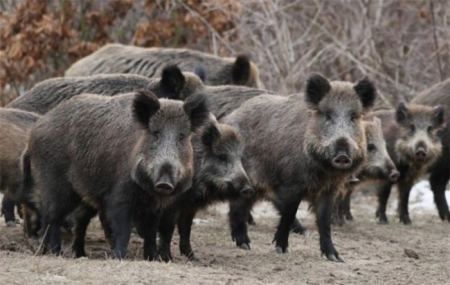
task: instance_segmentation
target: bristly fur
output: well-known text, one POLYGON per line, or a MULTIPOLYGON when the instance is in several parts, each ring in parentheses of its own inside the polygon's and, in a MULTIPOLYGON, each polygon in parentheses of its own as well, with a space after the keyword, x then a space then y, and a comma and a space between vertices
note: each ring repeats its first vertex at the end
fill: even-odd
POLYGON ((182 71, 189 72, 196 71, 196 67, 201 67, 205 71, 199 74, 202 79, 207 85, 225 85, 229 84, 238 85, 243 85, 251 87, 261 87, 261 83, 259 75, 259 71, 255 63, 250 61, 247 56, 229 57, 225 58, 194 50, 177 48, 162 48, 158 47, 150 48, 146 48, 116 44, 108 44, 88 56, 81 59, 72 65, 65 73, 66 76, 87 76, 97 74, 128 73, 139 74, 151 78, 159 75, 165 65, 177 65, 182 71))

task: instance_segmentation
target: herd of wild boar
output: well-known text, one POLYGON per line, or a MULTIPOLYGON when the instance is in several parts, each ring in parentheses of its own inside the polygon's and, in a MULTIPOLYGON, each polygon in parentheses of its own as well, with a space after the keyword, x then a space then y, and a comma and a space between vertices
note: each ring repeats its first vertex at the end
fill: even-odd
POLYGON ((225 58, 187 49, 149 48, 110 44, 71 65, 64 77, 49 79, 38 84, 0 110, 0 188, 4 194, 2 210, 7 226, 16 225, 15 206, 23 219, 24 232, 29 236, 43 238, 43 252, 61 253, 61 230, 69 230, 73 235, 72 251, 76 257, 85 256, 85 235, 91 219, 98 215, 114 258, 124 258, 133 229, 144 239, 144 259, 169 261, 172 257, 170 247, 176 225, 180 234, 180 253, 191 259, 196 258, 190 242, 192 222, 197 212, 216 202, 226 201, 230 204, 229 219, 232 238, 240 248, 249 250, 251 242, 246 225, 254 222, 251 212, 254 203, 264 199, 271 201, 281 216, 274 237, 276 253, 287 253, 290 232, 302 233, 306 230, 295 216, 301 200, 307 201, 316 216, 322 254, 332 261, 343 261, 333 244, 330 225, 353 219, 350 209, 351 194, 363 181, 377 189, 378 203, 376 214, 379 223, 387 223, 386 206, 392 188, 396 185, 399 195, 399 218, 402 223, 409 224, 408 201, 411 188, 418 179, 428 174, 440 218, 450 222, 450 214, 445 197, 445 190, 449 180, 449 143, 450 79, 420 93, 409 103, 401 103, 392 110, 372 110, 378 96, 375 84, 366 78, 358 82, 332 81, 316 73, 308 77, 303 92, 289 95, 263 90, 257 66, 245 56, 225 58))

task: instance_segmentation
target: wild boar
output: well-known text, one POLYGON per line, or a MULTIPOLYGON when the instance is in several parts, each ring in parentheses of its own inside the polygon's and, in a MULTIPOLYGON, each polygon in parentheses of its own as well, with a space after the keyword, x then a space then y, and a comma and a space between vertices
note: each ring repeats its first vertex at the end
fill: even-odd
POLYGON ((193 153, 190 134, 205 123, 209 116, 204 95, 191 96, 184 102, 166 99, 157 99, 153 93, 141 92, 108 97, 96 95, 81 95, 61 103, 35 124, 31 132, 27 149, 23 157, 24 170, 30 172, 23 175, 33 180, 25 184, 31 185, 38 194, 45 233, 44 243, 46 248, 57 254, 61 251, 60 229, 66 216, 77 208, 83 207, 85 214, 75 222, 75 238, 73 246, 76 256, 84 256, 84 235, 89 221, 98 211, 115 257, 123 258, 126 254, 133 221, 144 237, 144 259, 157 259, 156 236, 159 211, 171 202, 179 194, 189 189, 192 183, 193 167, 193 153))
MULTIPOLYGON (((258 195, 272 200, 279 210, 281 217, 274 239, 277 253, 287 253, 289 232, 301 200, 306 199, 311 203, 316 215, 319 230, 321 251, 331 261, 342 261, 332 242, 330 228, 330 223, 333 201, 336 192, 352 173, 356 172, 363 163, 366 156, 366 142, 362 119, 362 115, 371 109, 376 97, 376 89, 370 81, 365 79, 355 84, 347 82, 329 81, 321 75, 313 75, 307 80, 305 96, 293 95, 288 97, 264 95, 249 100, 222 121, 238 129, 244 143, 244 166, 258 195)), ((238 246, 249 242, 246 230, 246 223, 252 200, 239 199, 230 208, 230 221, 232 229, 232 235, 238 246)))

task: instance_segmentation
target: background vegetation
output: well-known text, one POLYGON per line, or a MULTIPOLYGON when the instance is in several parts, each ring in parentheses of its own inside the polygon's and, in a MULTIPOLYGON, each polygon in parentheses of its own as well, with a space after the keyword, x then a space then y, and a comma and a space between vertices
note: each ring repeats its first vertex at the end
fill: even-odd
POLYGON ((312 72, 319 72, 333 79, 357 80, 364 76, 368 76, 377 82, 382 98, 379 103, 384 106, 392 105, 401 100, 407 100, 417 92, 450 76, 450 0, 275 0, 149 0, 143 1, 121 0, 52 0, 48 1, 30 0, 0 0, 0 106, 5 104, 41 80, 61 75, 70 64, 100 47, 107 42, 119 42, 141 46, 188 47, 223 55, 247 54, 258 63, 266 88, 286 93, 301 91, 305 78, 312 72))

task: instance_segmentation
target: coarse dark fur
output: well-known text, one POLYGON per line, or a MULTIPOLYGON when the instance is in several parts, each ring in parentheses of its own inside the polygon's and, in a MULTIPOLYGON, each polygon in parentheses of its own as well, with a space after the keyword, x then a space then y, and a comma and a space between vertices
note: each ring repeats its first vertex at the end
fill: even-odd
MULTIPOLYGON (((396 110, 390 111, 378 111, 373 114, 381 119, 383 126, 383 131, 389 153, 401 175, 396 184, 398 189, 399 197, 399 203, 398 208, 400 221, 405 224, 410 224, 411 220, 409 216, 408 205, 409 195, 412 187, 417 180, 422 177, 441 155, 442 151, 442 144, 438 134, 443 127, 444 121, 444 109, 439 106, 433 107, 412 104, 408 105, 400 103, 396 110)), ((386 212, 386 206, 392 187, 395 183, 387 181, 378 188, 378 208, 376 213, 379 223, 388 223, 386 212)))
POLYGON ((442 143, 442 154, 429 171, 431 175, 429 179, 434 196, 434 200, 438 210, 439 216, 442 220, 446 220, 450 222, 450 214, 445 196, 445 191, 450 179, 450 101, 450 79, 449 79, 432 87, 418 94, 412 101, 412 103, 433 106, 439 105, 445 108, 446 117, 445 117, 446 127, 439 133, 442 143))
POLYGON ((167 66, 162 71, 161 78, 154 78, 150 79, 143 76, 128 74, 97 75, 85 77, 67 77, 55 78, 46 80, 37 84, 23 95, 10 102, 7 106, 13 108, 34 112, 40 114, 44 114, 55 107, 62 102, 82 93, 88 93, 109 96, 142 90, 148 90, 154 93, 161 98, 179 99, 182 100, 190 95, 198 92, 204 87, 201 81, 196 75, 188 73, 182 73, 177 66, 167 66))
POLYGON ((235 129, 227 125, 218 123, 212 123, 197 132, 193 138, 194 154, 194 176, 192 188, 179 197, 176 203, 164 211, 160 225, 160 241, 159 250, 161 258, 166 261, 171 259, 170 246, 175 226, 177 224, 180 237, 179 245, 181 254, 186 256, 191 259, 195 258, 190 242, 191 227, 195 216, 198 211, 214 203, 235 199, 242 195, 247 197, 253 194, 250 182, 242 164, 243 146, 235 129))
MULTIPOLYGON (((306 199, 311 203, 316 214, 320 237, 320 248, 329 260, 342 261, 332 243, 330 228, 331 210, 334 196, 337 190, 364 162, 366 154, 366 143, 361 116, 373 106, 377 94, 373 85, 369 80, 363 80, 356 84, 345 82, 331 82, 319 75, 314 75, 308 79, 305 96, 293 95, 288 97, 264 95, 249 100, 222 121, 237 128, 244 141, 244 166, 259 197, 265 197, 273 201, 282 216, 274 238, 277 252, 287 252, 289 231, 301 200, 306 199)), ((230 218, 232 235, 238 246, 249 243, 246 226, 249 210, 256 199, 250 200, 241 199, 230 207, 230 218)))
POLYGON ((267 90, 248 87, 244 86, 226 85, 219 86, 205 86, 203 93, 208 96, 209 109, 215 116, 219 121, 227 115, 233 111, 238 108, 245 102, 255 97, 265 94, 272 94, 272 92, 267 90))
POLYGON ((11 226, 16 224, 16 220, 14 210, 15 204, 26 203, 30 198, 23 192, 22 183, 22 173, 20 165, 20 158, 25 147, 29 131, 34 123, 37 121, 40 116, 34 113, 8 108, 0 108, 0 191, 4 193, 4 197, 2 203, 2 211, 7 225, 11 226))
POLYGON ((144 239, 144 259, 157 259, 156 234, 160 210, 172 202, 176 195, 184 192, 191 186, 193 171, 193 152, 191 144, 191 133, 204 124, 209 115, 204 96, 191 96, 183 103, 179 101, 163 99, 158 100, 153 94, 146 92, 140 92, 111 97, 95 95, 81 95, 63 102, 36 123, 31 132, 28 147, 23 157, 25 184, 33 187, 42 213, 45 247, 58 254, 61 249, 60 228, 66 216, 81 207, 83 215, 78 216, 75 224, 73 249, 76 256, 84 256, 84 236, 90 220, 98 211, 107 237, 110 242, 114 256, 121 258, 125 256, 133 220, 144 239))
POLYGON ((253 87, 261 87, 258 67, 246 57, 242 55, 235 58, 225 58, 206 53, 188 49, 164 48, 157 47, 147 48, 118 44, 108 44, 88 56, 81 59, 75 63, 66 71, 65 76, 88 76, 97 74, 128 73, 143 75, 149 78, 157 76, 165 65, 170 64, 179 66, 183 71, 192 72, 196 72, 204 81, 208 85, 225 85, 229 84, 238 85, 243 85, 253 87))

